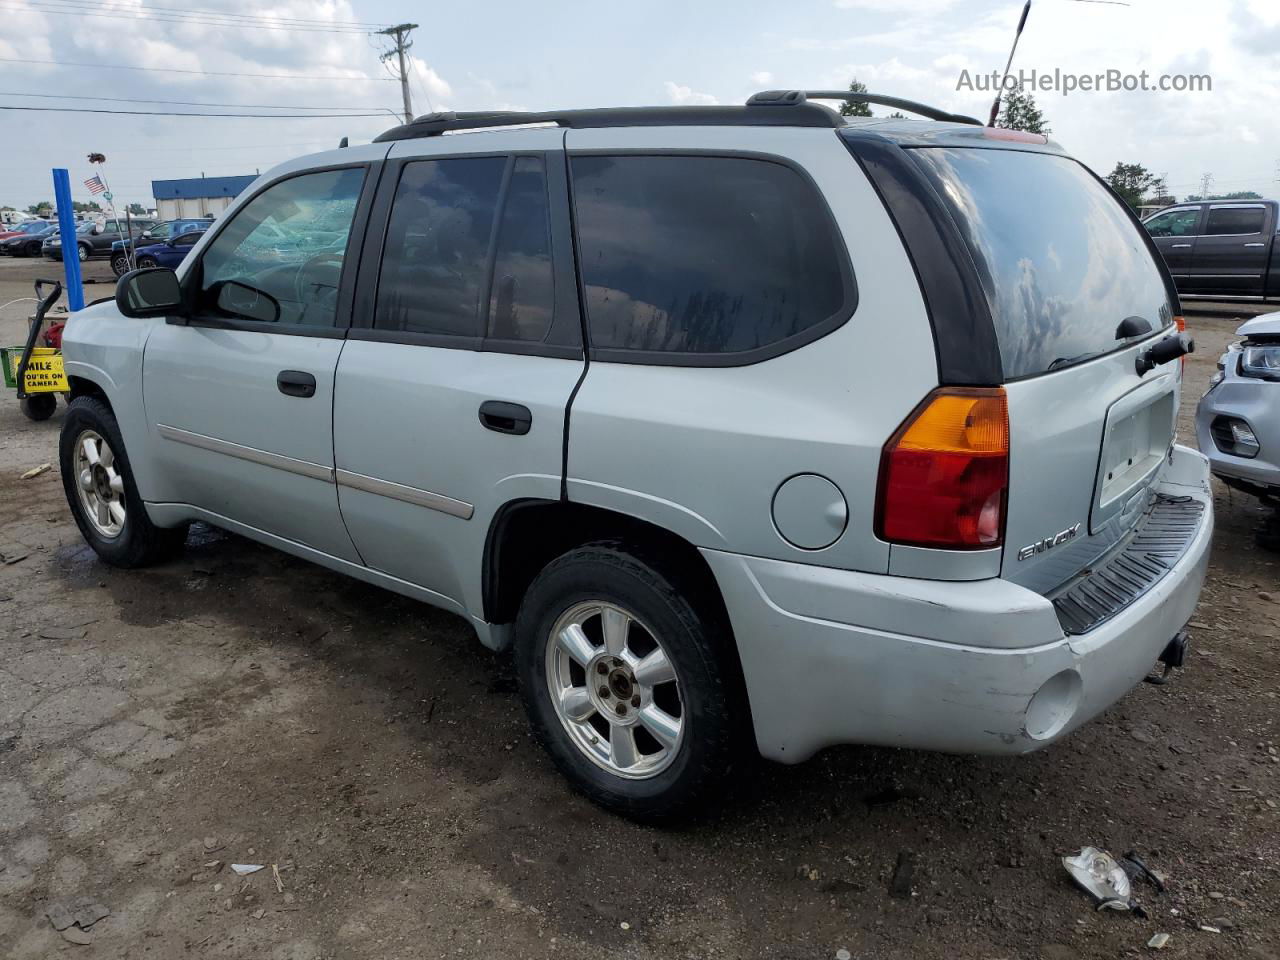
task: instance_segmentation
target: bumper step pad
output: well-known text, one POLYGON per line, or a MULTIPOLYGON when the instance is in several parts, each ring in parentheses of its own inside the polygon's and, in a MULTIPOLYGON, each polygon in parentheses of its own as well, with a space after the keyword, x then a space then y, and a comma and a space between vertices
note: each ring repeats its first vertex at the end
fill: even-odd
POLYGON ((1084 577, 1073 582, 1052 600, 1059 620, 1067 636, 1085 634, 1124 610, 1129 605, 1145 594, 1169 572, 1192 543, 1200 526, 1205 504, 1192 498, 1158 495, 1137 531, 1125 546, 1095 567, 1084 577))

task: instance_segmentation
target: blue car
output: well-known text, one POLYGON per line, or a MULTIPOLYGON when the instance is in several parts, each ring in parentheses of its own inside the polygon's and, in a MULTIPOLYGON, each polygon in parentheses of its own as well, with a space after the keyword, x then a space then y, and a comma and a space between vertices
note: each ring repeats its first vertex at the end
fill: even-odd
POLYGON ((127 248, 138 248, 156 244, 193 231, 205 231, 212 225, 213 220, 210 216, 202 218, 184 218, 160 222, 143 231, 136 239, 114 241, 111 247, 111 265, 116 277, 123 276, 132 267, 127 253, 127 248))
POLYGON ((139 247, 136 251, 136 264, 138 268, 155 267, 176 268, 206 231, 202 229, 185 233, 167 241, 139 247))

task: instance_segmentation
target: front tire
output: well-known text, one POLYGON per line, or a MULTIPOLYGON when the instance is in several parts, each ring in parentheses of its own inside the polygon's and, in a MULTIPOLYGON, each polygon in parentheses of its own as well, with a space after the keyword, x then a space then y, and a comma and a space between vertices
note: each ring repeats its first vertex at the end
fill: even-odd
POLYGON ((62 423, 59 445, 59 459, 65 495, 76 523, 85 539, 103 561, 114 566, 129 568, 145 566, 174 556, 185 541, 187 528, 160 528, 151 523, 138 492, 116 418, 108 406, 95 397, 79 397, 72 401, 62 423))
POLYGON ((111 265, 114 275, 118 278, 123 276, 129 272, 129 266, 127 258, 123 256, 118 256, 111 259, 111 265))
POLYGON ((77 251, 78 259, 82 262, 90 258, 90 249, 84 245, 80 244, 77 244, 77 251))
POLYGON ((137 259, 137 265, 139 269, 150 268, 154 268, 159 266, 158 262, 153 257, 144 255, 137 259))
POLYGON ((662 822, 687 816, 722 794, 750 721, 734 686, 727 629, 702 609, 659 564, 639 557, 612 542, 598 542, 572 550, 550 563, 535 579, 522 602, 516 622, 515 653, 522 694, 534 734, 575 788, 607 810, 641 821, 662 822))

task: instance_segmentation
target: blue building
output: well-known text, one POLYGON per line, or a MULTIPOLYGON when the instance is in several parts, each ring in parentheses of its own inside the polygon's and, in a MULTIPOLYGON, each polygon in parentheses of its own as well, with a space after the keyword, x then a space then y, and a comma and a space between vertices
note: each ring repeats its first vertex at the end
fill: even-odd
POLYGON ((160 219, 167 220, 188 217, 216 216, 228 207, 238 194, 256 179, 256 175, 242 176, 226 176, 152 181, 153 194, 160 219))

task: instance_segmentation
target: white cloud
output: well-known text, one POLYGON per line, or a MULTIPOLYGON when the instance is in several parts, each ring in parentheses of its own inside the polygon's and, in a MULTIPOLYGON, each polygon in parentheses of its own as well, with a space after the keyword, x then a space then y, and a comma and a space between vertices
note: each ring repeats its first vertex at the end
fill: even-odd
POLYGON ((668 80, 663 83, 669 99, 672 103, 680 105, 714 105, 720 102, 714 95, 694 91, 688 86, 683 86, 668 80))
POLYGON ((764 86, 773 82, 773 74, 768 71, 759 71, 753 73, 751 76, 752 83, 759 86, 764 86))
POLYGON ((903 15, 935 14, 950 8, 956 0, 834 0, 836 8, 862 10, 880 13, 891 13, 903 15))

